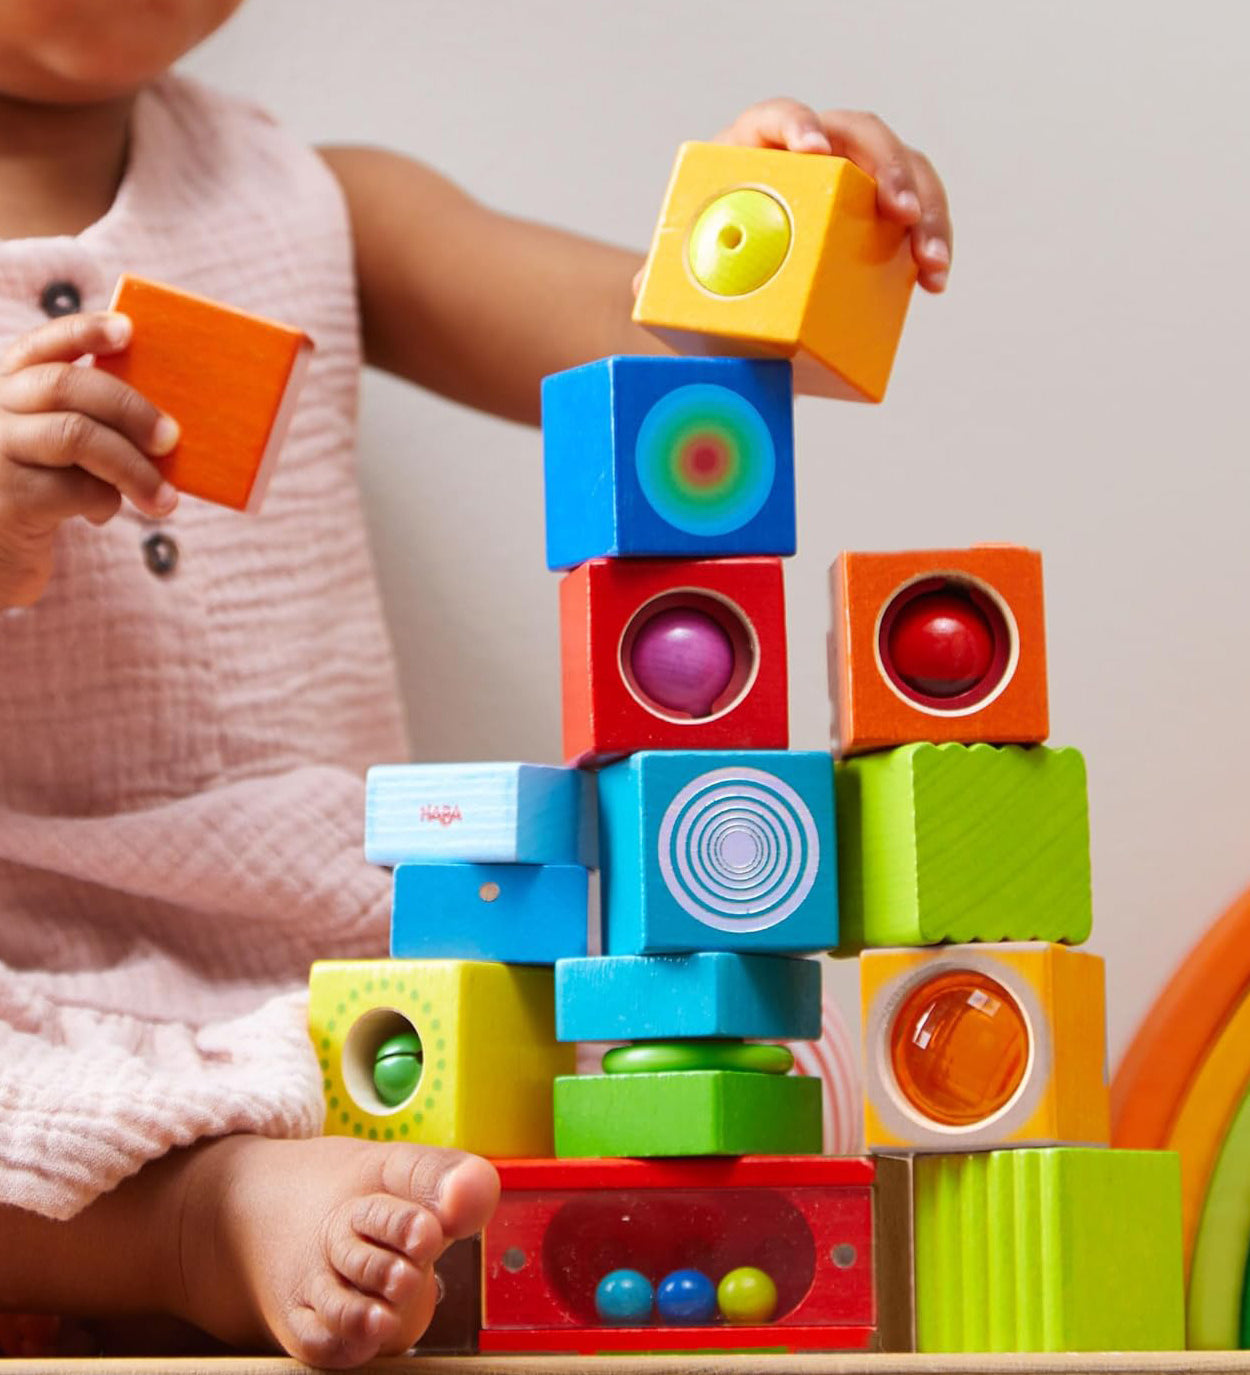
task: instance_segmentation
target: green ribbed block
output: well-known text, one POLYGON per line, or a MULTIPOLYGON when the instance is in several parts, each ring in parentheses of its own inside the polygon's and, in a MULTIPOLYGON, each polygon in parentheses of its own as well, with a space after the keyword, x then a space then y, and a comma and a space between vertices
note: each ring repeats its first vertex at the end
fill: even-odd
POLYGON ((1092 926, 1089 826, 1085 762, 1078 750, 1063 748, 920 743, 845 760, 836 765, 841 950, 953 943, 1039 940, 1077 944, 1087 940, 1092 926))
POLYGON ((917 1157, 914 1167, 917 1350, 923 1352, 1184 1350, 1185 1334, 1179 1159, 1174 1153, 1061 1148, 998 1151, 971 1155, 917 1157))

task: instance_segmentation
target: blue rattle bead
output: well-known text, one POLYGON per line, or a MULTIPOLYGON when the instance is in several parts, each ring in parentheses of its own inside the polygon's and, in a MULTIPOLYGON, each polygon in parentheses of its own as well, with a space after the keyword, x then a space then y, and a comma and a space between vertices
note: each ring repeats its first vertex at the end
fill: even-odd
POLYGON ((624 1268, 607 1273, 596 1286, 594 1303, 599 1317, 606 1325, 631 1326, 645 1323, 650 1318, 653 1305, 653 1291, 649 1280, 638 1271, 624 1268))
POLYGON ((717 1310, 716 1290, 708 1276, 694 1269, 685 1269, 672 1272, 661 1281, 656 1294, 656 1310, 662 1322, 678 1325, 699 1325, 711 1322, 717 1310))

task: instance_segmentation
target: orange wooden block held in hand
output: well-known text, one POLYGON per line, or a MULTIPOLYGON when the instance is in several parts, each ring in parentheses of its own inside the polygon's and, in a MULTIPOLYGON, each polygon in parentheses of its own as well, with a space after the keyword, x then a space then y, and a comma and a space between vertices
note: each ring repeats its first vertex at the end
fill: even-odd
POLYGON ((153 461, 168 481, 185 493, 239 510, 256 511, 261 503, 286 432, 312 348, 311 339, 301 331, 168 287, 124 274, 118 283, 111 308, 128 316, 133 324, 133 338, 125 351, 96 359, 96 366, 128 383, 179 423, 182 435, 172 452, 153 461))
POLYGON ((1044 742, 1049 731, 1041 557, 1036 551, 1005 545, 984 545, 969 549, 890 553, 842 553, 830 569, 833 610, 829 649, 834 748, 840 757, 914 742, 1020 744, 1044 742))

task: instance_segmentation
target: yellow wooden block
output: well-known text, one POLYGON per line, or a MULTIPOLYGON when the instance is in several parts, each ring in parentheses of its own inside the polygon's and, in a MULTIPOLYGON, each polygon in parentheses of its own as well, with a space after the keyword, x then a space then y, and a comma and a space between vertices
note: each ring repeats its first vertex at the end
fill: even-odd
POLYGON ((456 1147, 487 1156, 552 1156, 552 1088, 555 1077, 575 1072, 575 1047, 555 1041, 553 970, 462 960, 321 961, 311 967, 309 1029, 323 1072, 327 1106, 326 1133, 456 1147), (388 1107, 375 1087, 374 1068, 379 1048, 404 1033, 415 1033, 420 1043, 419 1079, 401 1102, 388 1107))
POLYGON ((798 383, 807 390, 850 399, 880 401, 884 394, 916 276, 907 230, 877 215, 875 182, 848 160, 837 157, 689 142, 680 148, 632 317, 684 352, 792 357, 798 383))
POLYGON ((1031 942, 867 951, 859 958, 865 1074, 865 1125, 867 1148, 954 1153, 1010 1146, 1107 1145, 1109 1138, 1109 1103, 1106 1067, 1104 968, 1101 957, 1060 945, 1031 942))

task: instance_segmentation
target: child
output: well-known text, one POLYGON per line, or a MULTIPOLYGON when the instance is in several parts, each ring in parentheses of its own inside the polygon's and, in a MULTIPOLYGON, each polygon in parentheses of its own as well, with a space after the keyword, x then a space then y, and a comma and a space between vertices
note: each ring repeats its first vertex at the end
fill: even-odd
MULTIPOLYGON (((142 24, 112 0, 8 0, 0 12, 0 463, 0 993, 0 1308, 83 1315, 167 1312, 236 1345, 277 1345, 309 1364, 347 1366, 406 1349, 426 1326, 435 1298, 430 1265, 449 1240, 476 1232, 492 1211, 498 1184, 490 1165, 459 1152, 313 1136, 321 1125, 321 1086, 306 1039, 302 993, 311 959, 383 953, 389 878, 360 857, 363 769, 408 755, 355 486, 354 419, 361 349, 365 360, 486 411, 536 421, 541 376, 598 356, 656 349, 628 320, 638 256, 487 211, 434 173, 398 155, 363 149, 304 150, 259 112, 167 74, 172 63, 227 19, 240 0, 172 0, 145 6, 142 24), (254 519, 177 497, 150 462, 175 444, 178 425, 120 382, 73 360, 124 348, 130 322, 103 310, 119 271, 132 270, 308 329, 318 346, 265 511, 254 519)), ((930 165, 871 115, 814 112, 777 99, 748 109, 721 138, 852 157, 878 178, 881 213, 910 226, 922 286, 943 289, 951 238, 942 187, 930 165)))

